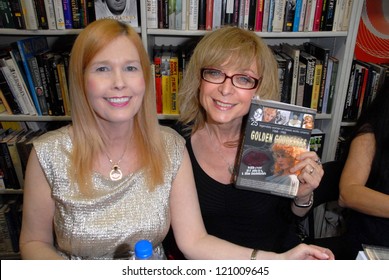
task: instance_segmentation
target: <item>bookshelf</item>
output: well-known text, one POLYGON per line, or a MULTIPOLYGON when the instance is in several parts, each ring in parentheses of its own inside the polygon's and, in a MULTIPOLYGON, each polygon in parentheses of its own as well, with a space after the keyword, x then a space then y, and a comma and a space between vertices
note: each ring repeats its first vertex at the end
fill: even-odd
MULTIPOLYGON (((258 32, 254 31, 257 35, 262 37, 269 45, 276 45, 286 42, 292 45, 301 45, 306 42, 313 42, 331 49, 331 55, 339 59, 339 67, 332 110, 331 114, 317 114, 316 127, 321 129, 326 134, 323 151, 322 160, 324 162, 334 160, 336 151, 339 132, 342 125, 342 116, 348 83, 348 79, 353 58, 354 50, 363 3, 363 0, 354 0, 353 2, 348 31, 289 32, 258 32)), ((140 27, 135 28, 140 35, 143 43, 150 56, 155 45, 179 45, 190 39, 199 38, 209 32, 205 30, 182 30, 168 29, 148 28, 147 23, 147 1, 137 1, 140 5, 140 27)), ((58 40, 66 38, 73 38, 79 34, 82 29, 48 30, 27 30, 0 28, 0 37, 3 44, 7 44, 23 38, 28 38, 34 36, 47 36, 50 45, 55 44, 58 40)), ((71 122, 71 116, 41 116, 9 115, 4 113, 0 115, 0 122, 71 122)), ((9 195, 21 195, 23 190, 0 190, 0 196, 9 195)), ((161 115, 157 116, 162 122, 176 120, 178 115, 161 115)))

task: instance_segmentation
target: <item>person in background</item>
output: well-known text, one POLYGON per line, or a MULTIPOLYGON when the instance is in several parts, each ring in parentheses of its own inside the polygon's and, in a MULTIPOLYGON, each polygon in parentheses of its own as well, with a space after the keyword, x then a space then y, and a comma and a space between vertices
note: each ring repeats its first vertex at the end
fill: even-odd
MULTIPOLYGON (((203 220, 208 233, 242 246, 278 252, 282 252, 294 247, 301 242, 296 233, 296 221, 307 214, 312 204, 313 192, 318 185, 323 175, 323 170, 317 154, 313 152, 305 152, 296 157, 297 163, 289 169, 290 174, 299 172, 298 178, 300 183, 296 200, 283 197, 234 188, 234 167, 243 133, 245 118, 248 113, 252 98, 279 100, 277 64, 271 51, 265 43, 253 32, 234 27, 225 27, 206 34, 195 48, 189 63, 179 92, 180 118, 177 128, 186 138, 186 144, 192 163, 203 220)), ((181 258, 174 246, 174 241, 171 233, 165 241, 165 247, 170 249, 172 258, 181 258)), ((264 119, 266 114, 266 108, 263 109, 264 119)))
POLYGON ((389 80, 387 79, 385 83, 372 102, 361 114, 349 139, 347 148, 344 154, 345 160, 339 186, 340 190, 339 205, 343 207, 349 208, 346 217, 346 231, 345 235, 348 252, 348 258, 355 259, 363 244, 389 247, 389 134, 389 80))
POLYGON ((153 86, 153 80, 149 58, 138 34, 133 28, 119 21, 108 19, 92 22, 77 37, 71 53, 69 70, 70 96, 72 111, 72 124, 46 133, 34 142, 26 172, 24 194, 23 216, 20 245, 22 259, 100 259, 129 258, 135 243, 142 238, 152 241, 155 252, 160 258, 164 258, 162 243, 171 224, 176 235, 179 247, 188 259, 249 259, 254 257, 264 259, 333 259, 332 251, 323 248, 304 244, 281 254, 263 251, 255 251, 251 248, 236 245, 207 234, 201 217, 190 160, 182 137, 172 129, 158 124, 153 86))

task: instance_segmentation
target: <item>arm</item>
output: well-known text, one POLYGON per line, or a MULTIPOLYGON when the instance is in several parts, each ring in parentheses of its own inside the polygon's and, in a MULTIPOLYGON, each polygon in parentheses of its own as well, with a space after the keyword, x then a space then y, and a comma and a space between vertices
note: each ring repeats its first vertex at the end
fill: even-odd
POLYGON ((24 189, 23 216, 20 240, 20 250, 23 259, 62 259, 53 246, 53 229, 54 203, 53 199, 51 197, 51 190, 46 179, 36 154, 35 149, 32 149, 26 170, 24 189))
MULTIPOLYGON (((202 219, 193 177, 193 172, 188 154, 185 148, 183 162, 173 184, 170 200, 172 221, 171 221, 177 243, 180 249, 188 259, 250 259, 253 249, 239 246, 228 242, 207 234, 202 219)), ((283 254, 277 254, 272 252, 258 251, 256 259, 285 259, 289 258, 308 259, 324 259, 333 258, 332 253, 323 248, 316 247, 303 244, 283 254)))
POLYGON ((369 133, 357 137, 352 141, 349 152, 341 177, 339 186, 340 190, 339 204, 343 207, 347 207, 368 215, 380 217, 389 218, 389 195, 382 193, 366 187, 366 183, 370 174, 372 163, 375 153, 375 138, 373 134, 369 133))
MULTIPOLYGON (((296 164, 289 172, 294 173, 300 171, 298 178, 300 183, 296 199, 297 204, 307 204, 309 201, 313 192, 319 185, 324 173, 322 165, 315 161, 319 158, 315 152, 305 152, 298 156, 299 163, 296 164), (308 171, 313 170, 312 174, 308 171)), ((305 216, 311 208, 311 207, 304 208, 298 207, 292 201, 291 205, 291 209, 294 214, 301 217, 305 216)))

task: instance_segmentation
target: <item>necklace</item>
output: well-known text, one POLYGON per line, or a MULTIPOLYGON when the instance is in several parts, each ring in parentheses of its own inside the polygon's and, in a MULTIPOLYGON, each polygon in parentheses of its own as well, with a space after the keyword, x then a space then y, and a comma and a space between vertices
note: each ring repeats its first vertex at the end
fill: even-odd
MULTIPOLYGON (((220 150, 218 145, 216 148, 216 150, 217 152, 221 158, 226 164, 228 166, 228 170, 231 175, 234 173, 234 165, 228 162, 223 155, 223 154, 220 150)), ((207 123, 205 123, 206 130, 209 137, 211 141, 212 142, 213 142, 213 138, 209 130, 207 123)), ((219 141, 221 140, 217 139, 219 143, 219 145, 224 145, 219 141)))
POLYGON ((116 181, 121 180, 123 175, 119 165, 121 161, 123 158, 128 146, 128 144, 127 144, 125 149, 122 155, 118 161, 116 162, 118 163, 114 163, 112 159, 111 160, 106 152, 106 155, 107 157, 112 166, 110 171, 109 176, 112 181, 116 181))

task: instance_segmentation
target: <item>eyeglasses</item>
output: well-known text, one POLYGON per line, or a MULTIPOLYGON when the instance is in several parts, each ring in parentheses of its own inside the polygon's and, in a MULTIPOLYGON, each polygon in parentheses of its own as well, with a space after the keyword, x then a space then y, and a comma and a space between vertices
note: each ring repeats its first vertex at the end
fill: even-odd
POLYGON ((208 82, 215 84, 220 84, 224 83, 227 78, 231 79, 232 84, 236 87, 242 89, 246 89, 248 90, 256 88, 261 80, 262 80, 262 77, 259 79, 252 77, 248 75, 240 74, 235 74, 231 76, 229 76, 224 73, 220 70, 207 68, 202 68, 201 71, 201 75, 202 79, 208 82))

